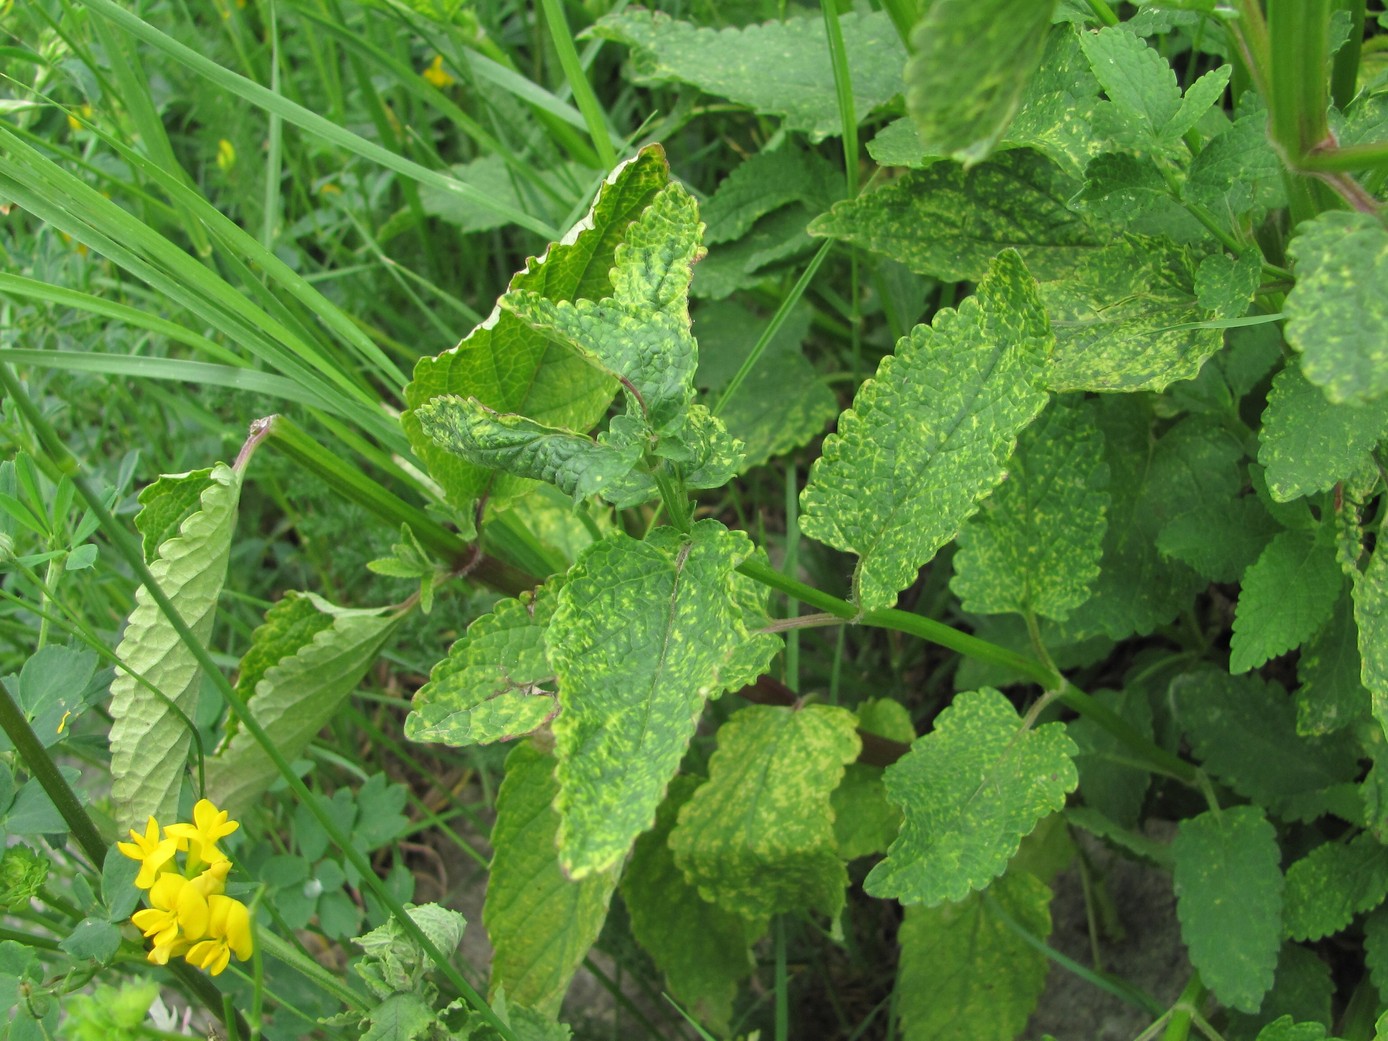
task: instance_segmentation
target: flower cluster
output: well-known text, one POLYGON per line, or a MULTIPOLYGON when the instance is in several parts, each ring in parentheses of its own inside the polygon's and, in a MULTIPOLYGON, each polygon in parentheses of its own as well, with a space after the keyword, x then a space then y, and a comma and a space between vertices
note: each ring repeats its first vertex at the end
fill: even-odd
POLYGON ((151 962, 162 965, 180 954, 191 964, 216 975, 225 969, 233 952, 242 962, 250 957, 253 947, 249 909, 241 902, 223 894, 224 882, 232 864, 217 846, 218 840, 234 832, 240 825, 205 798, 194 805, 194 823, 175 823, 161 829, 154 817, 149 818, 143 835, 131 829, 132 842, 116 844, 121 853, 142 865, 134 884, 147 892, 149 907, 135 912, 131 920, 154 945, 147 956, 151 962), (178 868, 178 853, 184 854, 182 869, 178 868))

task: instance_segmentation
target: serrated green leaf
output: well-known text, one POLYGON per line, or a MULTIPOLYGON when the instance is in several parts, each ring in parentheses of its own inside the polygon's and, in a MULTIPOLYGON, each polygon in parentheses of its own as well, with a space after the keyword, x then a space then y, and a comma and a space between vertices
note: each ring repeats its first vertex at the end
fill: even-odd
POLYGON ((121 930, 109 920, 99 917, 87 917, 77 924, 59 943, 60 948, 75 959, 84 960, 89 959, 102 964, 109 963, 121 945, 121 930))
POLYGON ((1001 245, 1017 249, 1031 274, 1041 281, 1065 277, 1080 264, 1082 257, 1102 246, 1102 240, 1083 218, 1069 210, 1067 201, 1079 185, 1053 162, 1036 152, 1025 149, 1004 153, 967 170, 954 163, 938 163, 922 171, 908 173, 871 192, 839 203, 809 226, 812 234, 846 241, 905 264, 915 272, 951 281, 983 279, 1001 245))
POLYGON ((1042 817, 1061 808, 1078 779, 1072 758, 1078 750, 1061 724, 1046 724, 1027 731, 1009 701, 995 689, 961 692, 936 720, 934 730, 916 741, 908 754, 885 771, 888 796, 903 809, 903 826, 886 859, 871 870, 863 886, 870 895, 932 905, 961 899, 971 890, 982 889, 1003 870, 1021 842, 1042 817))
POLYGON ((1251 249, 1235 258, 1223 253, 1210 254, 1201 260, 1196 271, 1194 285, 1199 304, 1215 319, 1230 319, 1242 317, 1247 311, 1261 282, 1262 260, 1258 250, 1251 249))
POLYGON ((1301 354, 1301 370, 1308 380, 1322 388, 1331 403, 1365 402, 1388 393, 1388 295, 1380 291, 1388 276, 1388 231, 1374 214, 1331 210, 1299 225, 1287 251, 1295 263, 1296 284, 1285 301, 1287 343, 1301 354))
POLYGON ((175 536, 185 520, 199 509, 201 497, 212 482, 212 468, 208 468, 176 475, 162 475, 158 480, 141 490, 137 498, 141 506, 134 522, 141 535, 143 552, 147 564, 154 560, 159 546, 175 536))
MULTIPOLYGON (((1137 828, 1151 777, 1150 772, 1134 761, 1130 750, 1117 738, 1088 718, 1081 717, 1067 723, 1067 731, 1079 749, 1075 762, 1079 778, 1079 791, 1086 804, 1124 828, 1137 828)), ((1145 690, 1139 687, 1129 687, 1122 690, 1098 690, 1091 697, 1122 719, 1138 733, 1151 741, 1154 735, 1152 708, 1145 690)))
POLYGON ((1128 225, 1137 215, 1167 207, 1173 203, 1169 189, 1159 169, 1151 162, 1128 153, 1102 153, 1089 162, 1084 171, 1084 187, 1073 201, 1087 213, 1115 225, 1128 225))
MULTIPOLYGON (((237 685, 252 714, 286 759, 295 759, 331 719, 360 682, 403 617, 386 609, 351 609, 338 607, 314 595, 290 592, 267 613, 265 623, 256 630, 237 685)), ((238 816, 248 811, 277 775, 268 754, 248 731, 238 727, 204 765, 207 798, 238 816)))
MULTIPOLYGON (((111 685, 110 713, 113 719, 110 733, 112 790, 119 825, 142 825, 150 814, 161 820, 174 820, 191 737, 187 724, 196 709, 200 675, 198 662, 143 586, 136 591, 135 605, 116 653, 123 662, 165 696, 160 697, 120 669, 111 685)), ((224 583, 241 487, 241 474, 221 462, 210 470, 196 511, 183 520, 176 535, 161 542, 149 567, 155 580, 199 641, 206 642, 211 636, 217 601, 224 583)))
POLYGON ((1277 501, 1287 501, 1327 489, 1362 470, 1378 441, 1388 434, 1388 399, 1361 404, 1330 402, 1324 390, 1307 380, 1295 365, 1288 365, 1275 377, 1262 418, 1258 459, 1265 469, 1269 491, 1277 501))
POLYGON ((923 146, 931 153, 945 155, 971 166, 984 158, 1000 140, 1022 102, 1027 83, 1036 70, 1044 52, 1054 4, 1032 0, 939 0, 929 5, 911 33, 912 54, 905 71, 907 109, 916 124, 923 146), (969 69, 969 75, 960 76, 960 67, 969 69))
POLYGON ((410 1041, 431 1036, 430 1031, 436 1024, 436 1014, 420 996, 410 993, 394 993, 370 1010, 366 1027, 361 1036, 361 1041, 410 1041))
POLYGON ((1229 665, 1231 673, 1242 673, 1301 645, 1326 623, 1342 590, 1343 578, 1335 560, 1329 525, 1310 531, 1285 531, 1275 536, 1252 566, 1245 572, 1233 624, 1229 665))
POLYGON ((755 924, 703 898, 678 867, 668 842, 679 812, 698 786, 698 779, 682 775, 671 782, 669 794, 658 810, 655 827, 638 838, 621 880, 621 894, 630 916, 632 933, 665 976, 672 997, 714 1031, 725 1034, 730 1019, 738 982, 749 975, 755 966, 750 947, 761 931, 755 924))
POLYGON ((679 463, 685 486, 692 489, 715 488, 727 483, 743 465, 742 445, 729 436, 726 425, 704 405, 696 403, 689 406, 684 417, 684 423, 677 438, 662 440, 655 450, 655 456, 679 463))
POLYGON ((1255 494, 1232 498, 1208 499, 1174 517, 1160 529, 1156 545, 1160 555, 1187 565, 1207 581, 1226 583, 1236 582, 1257 559, 1273 536, 1282 530, 1255 494))
MULTIPOLYGON (((351 939, 364 953, 354 967, 358 975, 376 997, 383 998, 397 992, 422 990, 432 995, 435 988, 426 978, 435 967, 417 940, 406 932, 400 922, 392 917, 382 925, 351 939)), ((407 907, 407 912, 416 926, 442 951, 453 951, 459 947, 467 923, 460 913, 433 903, 407 907)))
POLYGON ((697 349, 691 331, 686 301, 694 263, 704 254, 699 242, 701 231, 696 202, 682 186, 673 183, 661 189, 627 230, 624 241, 616 248, 611 276, 612 295, 598 300, 559 300, 525 289, 513 289, 498 304, 537 332, 567 345, 596 366, 621 379, 637 411, 656 435, 675 433, 693 397, 693 376, 697 363, 697 349))
POLYGON ((1051 934, 1050 888, 1026 872, 1005 875, 983 892, 970 894, 960 901, 932 907, 907 907, 899 936, 901 951, 897 985, 905 1041, 1013 1041, 1022 1031, 1044 987, 1048 966, 1047 957, 1017 934, 1008 920, 1043 942, 1051 934))
POLYGON ((1056 333, 1055 357, 1047 382, 1053 391, 1085 390, 1103 392, 1161 391, 1174 381, 1194 378, 1206 360, 1223 346, 1222 329, 1187 327, 1211 317, 1196 298, 1195 277, 1199 256, 1189 248, 1161 238, 1127 235, 1080 255, 1074 268, 1052 280, 1043 280, 1039 291, 1056 333))
POLYGON ((758 220, 752 229, 737 241, 715 245, 705 259, 697 265, 691 293, 700 298, 719 300, 749 287, 790 261, 810 251, 816 245, 806 229, 816 214, 802 205, 782 207, 758 220))
POLYGON ((853 407, 841 415, 837 432, 827 438, 801 497, 803 533, 833 547, 858 554, 853 583, 855 600, 865 611, 890 606, 940 546, 950 540, 1002 477, 1017 436, 1043 408, 1048 397, 1038 388, 1052 340, 1031 279, 1016 252, 1002 252, 974 294, 954 311, 940 310, 931 326, 917 326, 880 365, 876 375, 860 388, 853 407))
POLYGON ((1323 844, 1290 865, 1286 873, 1285 933, 1294 940, 1316 940, 1347 928, 1355 915, 1379 906, 1388 894, 1388 848, 1366 831, 1348 843, 1331 842, 1323 844))
POLYGON ((743 605, 734 599, 733 569, 753 552, 749 539, 712 520, 703 520, 687 536, 667 527, 654 530, 643 542, 618 533, 589 548, 571 570, 545 638, 549 659, 559 677, 561 713, 553 724, 558 756, 561 861, 571 878, 581 878, 613 866, 626 854, 636 836, 651 826, 656 809, 693 733, 706 699, 717 696, 730 683, 742 683, 753 665, 742 648, 751 638, 757 645, 763 669, 778 645, 774 638, 750 637, 745 628, 743 605))
POLYGON ((758 152, 737 165, 719 183, 715 192, 702 207, 701 215, 706 225, 704 240, 710 246, 739 239, 748 233, 759 219, 783 207, 809 202, 812 212, 827 208, 834 192, 835 169, 816 152, 804 150, 788 139, 772 151, 758 152))
POLYGON ((582 881, 571 881, 560 868, 556 843, 560 817, 551 809, 559 786, 554 778, 555 761, 527 741, 517 745, 507 758, 506 775, 498 794, 497 821, 492 833, 493 857, 482 918, 495 951, 489 992, 493 998, 503 987, 508 1001, 528 1005, 552 1017, 556 1014, 573 975, 601 930, 616 881, 617 871, 596 871, 582 881))
POLYGON ((654 482, 647 474, 633 472, 645 448, 639 439, 620 436, 621 426, 594 439, 575 432, 546 426, 520 415, 496 413, 474 399, 443 394, 417 407, 412 414, 420 431, 440 447, 476 465, 501 470, 521 478, 544 481, 554 485, 577 501, 596 494, 620 506, 639 504, 657 494, 654 482))
MULTIPOLYGON (((782 21, 718 30, 698 27, 658 13, 633 8, 601 17, 590 31, 595 35, 621 42, 632 48, 631 70, 636 83, 683 82, 750 108, 759 113, 783 118, 785 129, 805 131, 813 142, 841 133, 842 126, 835 89, 835 79, 822 17, 789 17, 782 21)), ((841 14, 841 32, 852 84, 854 108, 860 121, 899 92, 906 54, 898 36, 885 12, 841 14)))
POLYGON ((1266 995, 1257 1013, 1252 1015, 1231 1010, 1229 1014, 1229 1030, 1226 1036, 1252 1038, 1263 1028, 1288 1015, 1306 1029, 1326 1028, 1332 1021, 1332 999, 1336 988, 1331 976, 1330 966, 1313 951, 1288 940, 1282 944, 1272 988, 1266 995))
POLYGON ((843 905, 847 874, 835 847, 830 797, 843 775, 843 767, 856 758, 861 747, 852 713, 834 706, 810 705, 800 710, 754 704, 735 713, 718 731, 718 746, 709 763, 709 779, 682 810, 669 842, 677 863, 704 898, 748 919, 757 920, 790 911, 813 908, 835 917, 843 905))
POLYGON ((1284 881, 1279 866, 1280 855, 1275 831, 1258 806, 1240 806, 1203 814, 1182 822, 1171 848, 1175 859, 1174 879, 1182 934, 1193 965, 1203 980, 1224 1005, 1255 1013, 1273 982, 1280 944, 1284 881))
POLYGON ((981 613, 1015 612, 1042 615, 1062 621, 1089 596, 1089 586, 1098 573, 1106 526, 1108 468, 1103 456, 1103 439, 1088 409, 1056 401, 1040 419, 1022 433, 1008 466, 1008 477, 960 532, 951 587, 967 611, 981 613))
POLYGON ((1388 551, 1379 545, 1362 573, 1355 573, 1355 625, 1359 626, 1359 656, 1364 663, 1360 678, 1373 696, 1374 718, 1388 734, 1388 551))
MULTIPOLYGON (((1255 224, 1266 211, 1286 206, 1282 163, 1268 141, 1266 110, 1259 105, 1246 108, 1233 123, 1206 143, 1191 162, 1183 192, 1185 197, 1212 212, 1237 217, 1252 215, 1255 224)), ((1242 98, 1249 99, 1254 92, 1245 92, 1242 98)))
MULTIPOLYGON (((535 332, 503 308, 498 310, 454 347, 437 356, 420 359, 405 393, 407 407, 400 422, 413 448, 442 487, 448 502, 466 514, 484 493, 493 507, 525 491, 527 483, 466 461, 438 446, 421 430, 413 410, 441 395, 472 397, 500 413, 522 414, 541 424, 587 432, 604 416, 618 385, 571 350, 535 332)), ((611 294, 610 272, 616 246, 622 242, 629 226, 670 178, 662 149, 653 145, 616 169, 603 185, 586 218, 512 279, 508 291, 527 290, 554 300, 598 299, 611 294)))
POLYGON ((1172 683, 1169 692, 1194 751, 1211 773, 1243 795, 1273 809, 1285 806, 1291 799, 1354 779, 1359 771, 1354 743, 1343 736, 1312 738, 1297 733, 1295 704, 1279 685, 1251 676, 1231 676, 1211 668, 1179 675, 1172 683))
POLYGON ((1337 602, 1331 618, 1301 653, 1297 671, 1300 686, 1296 692, 1298 732, 1308 735, 1324 735, 1344 728, 1369 717, 1372 700, 1361 681, 1362 665, 1357 643, 1358 633, 1354 620, 1352 598, 1344 595, 1337 602))
POLYGON ((553 671, 545 652, 545 633, 553 614, 562 579, 554 578, 534 592, 501 602, 470 625, 465 635, 451 646, 447 657, 435 665, 428 681, 416 692, 403 730, 408 739, 462 746, 508 740, 530 733, 558 712, 553 671))

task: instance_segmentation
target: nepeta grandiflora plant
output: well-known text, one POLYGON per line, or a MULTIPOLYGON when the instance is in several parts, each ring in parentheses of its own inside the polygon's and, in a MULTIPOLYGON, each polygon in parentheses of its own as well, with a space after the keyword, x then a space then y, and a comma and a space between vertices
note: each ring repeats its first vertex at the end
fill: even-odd
MULTIPOLYGON (((406 736, 456 746, 514 741, 499 797, 485 923, 496 952, 490 988, 511 1003, 552 1016, 620 890, 634 936, 665 975, 670 993, 714 1033, 731 1028, 755 947, 782 914, 842 923, 851 889, 903 905, 897 1008, 906 1037, 1007 1041, 1021 1032, 1045 982, 1052 882, 1078 830, 1171 869, 1192 973, 1181 1003, 1162 1017, 1168 1037, 1325 1037, 1330 967, 1306 944, 1337 935, 1364 946, 1341 1035, 1367 1038, 1388 986, 1388 815, 1383 754, 1388 692, 1388 557, 1374 547, 1384 479, 1378 444, 1388 429, 1388 235, 1379 212, 1388 94, 1358 59, 1364 5, 1305 2, 1148 4, 1124 24, 1103 3, 937 0, 905 35, 886 13, 809 17, 721 33, 634 8, 600 18, 593 32, 628 46, 639 82, 695 86, 780 119, 788 135, 746 161, 700 209, 653 144, 611 171, 585 219, 514 276, 491 316, 453 348, 420 362, 406 391, 403 431, 469 538, 536 510, 536 482, 554 485, 583 509, 583 545, 572 561, 472 622, 415 695, 406 736), (907 330, 834 421, 798 499, 799 531, 850 563, 842 598, 774 567, 767 548, 690 500, 816 438, 837 408, 799 349, 750 356, 733 378, 702 366, 689 313, 802 252, 812 236, 958 290, 957 302, 907 330), (856 689, 834 704, 772 682, 787 631, 830 624, 893 629, 956 651, 970 661, 947 704, 909 705, 856 689), (796 136, 856 135, 857 120, 903 91, 906 116, 886 124, 866 146, 884 174, 846 196, 796 136), (946 576, 953 599, 935 619, 896 606, 925 569, 946 576), (1210 68, 1184 87, 1150 36, 1183 39, 1210 68), (1173 841, 1155 842, 1142 828, 1156 790, 1179 817, 1173 841), (797 65, 834 72, 838 86, 789 94, 797 65), (772 617, 773 589, 817 613, 772 617), (1017 855, 1029 836, 1059 855, 1017 855)), ((287 757, 300 751, 391 637, 399 611, 350 611, 298 593, 271 609, 238 684, 287 757)), ((221 467, 156 485, 140 522, 153 565, 226 546, 240 472, 221 467)), ((233 807, 264 789, 256 746, 233 738, 207 762, 208 797, 233 807)), ((181 779, 118 770, 118 793, 136 817, 169 812, 181 779)), ((408 528, 390 573, 427 579, 425 529, 408 528)))

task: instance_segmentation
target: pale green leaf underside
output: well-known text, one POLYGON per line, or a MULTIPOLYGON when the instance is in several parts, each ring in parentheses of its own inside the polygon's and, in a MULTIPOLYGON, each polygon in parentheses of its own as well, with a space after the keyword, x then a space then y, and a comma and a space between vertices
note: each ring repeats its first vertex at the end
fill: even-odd
POLYGON ((1175 858, 1174 878, 1183 937, 1195 969, 1223 1004, 1249 1012, 1256 1012, 1272 983, 1282 938, 1281 921, 1283 885, 1275 830, 1257 806, 1239 806, 1208 813, 1183 821, 1171 849, 1175 858))
MULTIPOLYGON (((310 594, 290 593, 266 615, 266 621, 253 635, 253 645, 267 664, 257 677, 253 689, 244 691, 250 712, 286 759, 296 759, 355 689, 398 624, 401 616, 378 609, 356 610, 338 607, 310 594), (274 615, 281 606, 294 616, 308 608, 327 621, 326 627, 315 621, 287 619, 284 625, 274 615)), ((269 755, 246 729, 237 726, 226 743, 205 764, 205 782, 208 798, 237 816, 248 811, 277 776, 269 755)))
POLYGON ((729 677, 740 683, 751 663, 731 664, 748 638, 739 604, 733 600, 733 569, 753 551, 747 536, 704 519, 687 536, 669 528, 656 529, 643 542, 618 533, 587 549, 572 569, 545 637, 549 658, 559 678, 561 713, 553 725, 559 760, 560 855, 566 871, 575 879, 610 868, 626 854, 636 836, 651 826, 657 808, 691 737, 706 699, 719 695, 729 677))
POLYGON ((599 872, 582 881, 569 881, 559 867, 555 839, 559 821, 551 806, 557 791, 553 758, 537 750, 530 742, 522 742, 507 758, 505 778, 498 793, 497 818, 491 837, 494 850, 482 918, 495 951, 490 988, 492 999, 503 987, 507 1001, 528 1006, 555 1017, 574 973, 600 932, 616 882, 616 872, 599 872))
POLYGON ((1051 934, 1050 888, 1030 873, 1006 874, 983 893, 972 893, 960 901, 932 907, 908 906, 899 934, 901 953, 897 987, 905 1041, 1012 1041, 1022 1032, 1044 986, 1049 964, 1047 958, 1019 936, 998 913, 999 909, 1034 937, 1044 941, 1051 934))
POLYGON ((1262 420, 1258 458, 1265 470, 1269 492, 1280 502, 1323 491, 1361 470, 1369 461, 1369 454, 1388 431, 1388 398, 1364 404, 1332 403, 1321 388, 1307 380, 1294 365, 1288 365, 1275 377, 1262 420))
POLYGON ((1348 843, 1327 842, 1288 866, 1286 877, 1285 902, 1285 933, 1294 940, 1314 941, 1341 931, 1351 923, 1355 915, 1376 908, 1388 895, 1388 850, 1370 833, 1364 832, 1348 843))
POLYGON ((692 776, 678 776, 672 781, 669 795, 659 808, 655 827, 638 839, 622 876, 621 894, 630 916, 632 934, 664 974, 672 997, 717 1033, 725 1033, 732 1011, 738 981, 751 974, 754 964, 750 944, 762 930, 739 915, 704 900, 677 865, 668 842, 678 814, 700 782, 692 776))
POLYGON ((930 905, 960 900, 972 890, 982 889, 1003 870, 1021 842, 1042 817, 1063 807, 1067 794, 1079 782, 1072 756, 1078 751, 1061 724, 1054 723, 1027 730, 1009 701, 995 689, 988 688, 959 694, 937 719, 934 730, 916 741, 908 754, 885 771, 888 796, 903 809, 902 831, 883 861, 869 873, 863 887, 874 896, 930 905))
POLYGON ((557 590, 562 581, 556 578, 533 592, 499 602, 492 611, 473 622, 464 635, 451 646, 447 657, 435 665, 428 681, 416 693, 403 730, 407 739, 462 746, 508 740, 530 733, 559 711, 554 691, 554 672, 547 660, 544 638, 557 601, 557 590))
POLYGON ((834 706, 810 705, 800 710, 754 704, 735 713, 718 731, 718 746, 709 763, 709 779, 683 809, 669 842, 678 865, 704 898, 748 919, 768 918, 779 913, 814 908, 833 917, 842 907, 848 875, 836 851, 830 795, 842 779, 844 766, 856 758, 861 746, 852 713, 834 706))
POLYGON ((1336 561, 1328 526, 1324 529, 1284 531, 1275 536, 1244 574, 1234 619, 1230 650, 1230 672, 1243 673, 1297 647, 1310 638, 1326 623, 1342 590, 1343 577, 1336 561))
POLYGON ((997 144, 1021 104, 1028 83, 1044 52, 1054 2, 1033 0, 942 0, 930 5, 911 33, 912 53, 905 71, 907 109, 916 124, 923 147, 931 153, 950 156, 968 164, 980 161, 997 144))
POLYGON ((1008 477, 960 532, 951 586, 967 611, 981 613, 1034 613, 1062 621, 1088 597, 1090 584, 1098 574, 1106 527, 1108 468, 1104 458, 1104 442, 1089 410, 1057 401, 1037 422, 1023 432, 1008 467, 1008 477))
MULTIPOLYGON (((167 703, 122 669, 111 684, 110 710, 113 720, 110 735, 112 787, 118 827, 143 827, 146 817, 174 820, 191 737, 186 722, 167 703)), ((210 470, 196 510, 183 521, 175 536, 162 542, 149 566, 155 580, 200 642, 210 639, 218 599, 224 582, 237 513, 241 481, 240 474, 220 462, 210 470)), ((143 586, 136 591, 134 608, 116 652, 118 657, 165 696, 186 718, 192 718, 197 704, 200 668, 193 655, 143 586)))
MULTIPOLYGON (((531 329, 500 307, 454 347, 436 356, 420 359, 405 393, 407 407, 401 423, 413 447, 454 506, 466 510, 484 493, 495 506, 525 489, 528 483, 467 461, 440 447, 421 430, 413 410, 442 394, 473 397, 497 412, 521 414, 548 426, 587 432, 603 418, 618 384, 570 349, 531 329)), ((629 226, 670 178, 663 151, 654 145, 616 169, 601 189, 588 215, 563 238, 511 279, 510 289, 536 292, 550 299, 601 298, 612 291, 609 275, 615 251, 629 226)))
MULTIPOLYGON (((637 82, 683 82, 767 115, 783 117, 787 129, 804 131, 815 141, 842 132, 833 71, 823 20, 819 15, 720 30, 697 27, 661 14, 633 8, 599 18, 592 32, 632 47, 632 70, 637 82)), ((854 107, 859 120, 900 92, 906 53, 886 13, 849 13, 839 16, 853 92, 854 107)))
POLYGON ((1376 216, 1359 212, 1330 211, 1300 225, 1287 250, 1295 262, 1296 284, 1285 301, 1287 343, 1301 353, 1301 370, 1308 380, 1322 388, 1331 402, 1364 402, 1388 393, 1388 296, 1382 289, 1388 281, 1388 232, 1376 216))
POLYGON ((931 326, 917 326, 858 391, 853 407, 841 414, 837 432, 825 439, 823 455, 814 465, 801 498, 803 532, 810 537, 860 557, 854 573, 854 596, 864 611, 890 606, 940 546, 948 542, 1005 474, 1005 464, 1019 432, 1044 408, 1047 397, 1039 385, 1052 341, 1035 293, 1035 285, 1015 251, 1001 254, 974 294, 955 311, 939 311, 931 326))

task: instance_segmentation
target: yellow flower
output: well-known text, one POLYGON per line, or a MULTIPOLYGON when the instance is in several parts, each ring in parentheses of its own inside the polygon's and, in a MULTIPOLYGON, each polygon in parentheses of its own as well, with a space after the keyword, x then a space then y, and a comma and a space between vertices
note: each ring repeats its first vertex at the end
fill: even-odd
POLYGON ((173 837, 159 838, 159 825, 152 815, 148 820, 146 830, 143 836, 131 828, 132 843, 118 842, 117 849, 126 856, 140 863, 141 867, 135 883, 139 889, 150 889, 176 853, 177 843, 173 837))
POLYGON ((226 967, 233 952, 241 962, 247 960, 253 952, 253 946, 249 908, 234 898, 217 895, 210 898, 210 918, 208 928, 209 937, 193 945, 185 957, 190 964, 208 970, 212 976, 220 974, 226 967))
POLYGON ((442 54, 436 54, 429 67, 422 72, 422 76, 430 83, 438 89, 443 89, 453 84, 455 80, 443 67, 443 58, 442 54))
POLYGON ((228 819, 230 811, 220 810, 209 800, 203 798, 194 805, 194 824, 176 823, 165 828, 165 835, 178 841, 179 847, 188 851, 190 868, 201 864, 227 860, 226 856, 215 846, 218 840, 236 831, 239 827, 239 822, 228 819))

